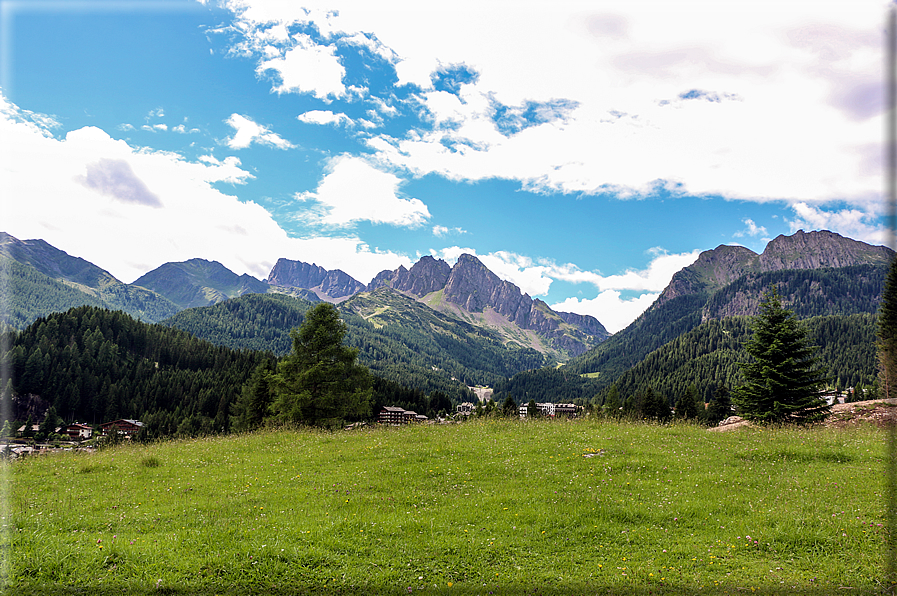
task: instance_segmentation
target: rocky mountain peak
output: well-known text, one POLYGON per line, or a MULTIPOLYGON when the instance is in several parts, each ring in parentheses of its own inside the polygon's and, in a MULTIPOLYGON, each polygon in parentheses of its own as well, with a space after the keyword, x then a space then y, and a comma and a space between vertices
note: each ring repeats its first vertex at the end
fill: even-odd
POLYGON ((384 271, 377 275, 367 287, 366 291, 372 291, 384 286, 389 286, 396 290, 420 297, 443 288, 447 282, 451 269, 446 262, 428 255, 423 257, 408 270, 403 265, 394 271, 384 271))
POLYGON ((842 267, 865 264, 888 264, 895 253, 886 247, 873 245, 847 238, 831 231, 818 231, 806 232, 800 230, 790 236, 780 235, 770 242, 759 258, 761 271, 775 271, 787 269, 813 269, 823 267, 842 267))
POLYGON ((322 298, 338 299, 345 298, 363 290, 365 286, 341 270, 327 270, 317 265, 280 258, 268 276, 267 282, 272 285, 308 289, 312 290, 322 298))

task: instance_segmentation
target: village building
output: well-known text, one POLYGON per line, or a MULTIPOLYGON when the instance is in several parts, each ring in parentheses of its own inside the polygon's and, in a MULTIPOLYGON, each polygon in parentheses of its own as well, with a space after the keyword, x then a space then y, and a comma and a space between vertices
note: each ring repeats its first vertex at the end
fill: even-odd
POLYGON ((378 416, 378 422, 384 424, 399 425, 417 422, 423 422, 429 419, 427 416, 411 411, 407 411, 402 408, 387 406, 382 409, 378 416))
MULTIPOLYGON (((560 417, 575 417, 577 413, 578 407, 574 404, 570 403, 566 404, 544 403, 536 403, 542 417, 549 417, 553 418, 560 417)), ((518 411, 520 418, 526 418, 528 414, 528 404, 521 404, 518 411)))
POLYGON ((78 423, 75 423, 59 429, 58 434, 66 434, 72 440, 78 441, 83 440, 90 439, 92 435, 93 431, 91 426, 78 423))
POLYGON ((101 426, 101 433, 103 436, 107 436, 115 432, 115 433, 129 437, 138 432, 144 425, 144 423, 140 421, 131 419, 119 419, 114 421, 103 423, 101 426))
POLYGON ((456 413, 460 415, 467 416, 469 417, 475 409, 474 403, 470 402, 464 402, 456 406, 456 413))

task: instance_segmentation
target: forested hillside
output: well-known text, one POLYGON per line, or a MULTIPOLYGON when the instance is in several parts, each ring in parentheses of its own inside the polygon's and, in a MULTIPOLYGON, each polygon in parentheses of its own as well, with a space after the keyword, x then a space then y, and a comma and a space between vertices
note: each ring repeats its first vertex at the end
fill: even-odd
MULTIPOLYGON (((142 323, 121 312, 92 307, 78 307, 68 311, 41 318, 21 332, 10 331, 7 338, 10 351, 4 356, 9 363, 12 385, 0 391, 13 420, 24 422, 30 417, 37 424, 51 406, 67 422, 77 421, 96 424, 119 418, 137 418, 146 423, 140 437, 189 436, 230 430, 234 414, 232 406, 257 367, 274 368, 275 356, 269 351, 235 350, 199 339, 182 330, 163 325, 142 323)), ((457 382, 450 386, 451 392, 426 391, 374 376, 373 412, 385 405, 397 405, 430 415, 452 409, 452 400, 469 399, 466 387, 457 382)))
POLYGON ((591 351, 571 361, 568 365, 571 371, 579 373, 599 373, 598 387, 606 387, 654 350, 710 319, 754 314, 763 292, 772 285, 776 286, 784 304, 801 318, 839 314, 846 315, 876 312, 888 267, 876 264, 802 270, 782 270, 744 275, 713 293, 686 294, 652 306, 631 325, 591 351))
POLYGON ((229 407, 252 370, 263 361, 274 361, 270 353, 231 350, 196 338, 178 329, 142 323, 121 312, 89 307, 80 307, 42 318, 14 337, 9 355, 10 368, 16 399, 10 404, 14 419, 23 420, 29 415, 42 417, 45 409, 51 405, 64 420, 98 423, 119 418, 138 418, 147 423, 147 433, 152 436, 171 435, 179 430, 184 433, 221 431, 228 428, 229 407))
MULTIPOLYGON (((545 360, 543 355, 532 349, 504 345, 492 332, 439 313, 412 299, 386 288, 374 292, 359 294, 339 306, 348 328, 346 344, 359 349, 359 360, 378 376, 406 387, 428 393, 439 391, 451 396, 454 401, 467 397, 466 385, 491 384, 523 370, 541 367, 545 360)), ((301 298, 272 294, 244 296, 211 306, 182 311, 164 323, 218 344, 237 349, 269 350, 278 355, 285 355, 290 348, 289 330, 299 326, 312 303, 301 298)))
MULTIPOLYGON (((748 359, 743 347, 749 333, 750 317, 732 317, 708 321, 651 352, 637 364, 612 380, 622 400, 650 387, 673 404, 694 384, 700 395, 709 395, 718 384, 733 387, 741 382, 738 363, 748 359)), ((809 318, 803 322, 808 329, 810 342, 817 347, 817 355, 833 386, 842 389, 875 383, 877 370, 875 345, 876 319, 874 314, 864 313, 844 316, 838 315, 809 318)), ((496 400, 510 394, 518 401, 539 395, 547 401, 594 400, 598 405, 602 404, 611 383, 596 377, 575 374, 563 369, 546 369, 518 375, 496 386, 496 400)))

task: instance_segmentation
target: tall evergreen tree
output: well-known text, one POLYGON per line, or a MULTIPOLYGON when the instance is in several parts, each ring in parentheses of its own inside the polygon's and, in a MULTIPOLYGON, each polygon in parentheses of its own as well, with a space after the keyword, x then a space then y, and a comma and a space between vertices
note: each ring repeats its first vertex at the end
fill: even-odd
POLYGON ((687 389, 685 393, 679 399, 677 403, 675 413, 677 418, 689 420, 695 420, 698 416, 698 392, 696 386, 692 384, 687 389))
POLYGON ((793 312, 782 306, 777 290, 773 288, 764 295, 759 314, 753 320, 751 337, 744 346, 751 358, 749 362, 739 363, 745 383, 736 389, 734 401, 741 415, 747 419, 763 423, 808 423, 820 420, 828 414, 830 407, 819 391, 826 379, 817 365, 813 347, 809 345, 806 330, 795 317, 793 312))
POLYGON ((518 407, 516 402, 510 394, 505 398, 505 399, 502 405, 502 415, 506 417, 513 417, 518 415, 518 407))
POLYGON ((234 430, 241 431, 250 430, 259 427, 268 415, 273 396, 272 376, 274 372, 272 365, 267 361, 258 365, 254 370, 249 380, 242 388, 241 393, 231 407, 231 425, 234 430))
POLYGON ((707 411, 707 421, 712 424, 717 424, 732 415, 732 404, 730 394, 728 389, 723 383, 717 386, 707 411))
POLYGON ((649 419, 654 419, 663 422, 667 421, 671 416, 671 411, 666 398, 649 387, 645 393, 642 409, 642 415, 649 419))
POLYGON ((530 419, 536 418, 540 416, 541 412, 537 404, 533 398, 527 403, 527 418, 530 419))
POLYGON ((892 263, 887 276, 878 312, 878 333, 877 352, 879 364, 879 375, 881 392, 885 398, 897 397, 897 344, 897 258, 892 263))
POLYGON ((326 302, 319 304, 307 312, 305 320, 298 330, 291 331, 293 351, 278 364, 277 373, 272 376, 275 396, 271 409, 279 421, 331 427, 341 424, 345 420, 357 420, 369 416, 372 393, 372 380, 368 369, 355 361, 359 350, 342 345, 347 328, 335 306, 326 302))

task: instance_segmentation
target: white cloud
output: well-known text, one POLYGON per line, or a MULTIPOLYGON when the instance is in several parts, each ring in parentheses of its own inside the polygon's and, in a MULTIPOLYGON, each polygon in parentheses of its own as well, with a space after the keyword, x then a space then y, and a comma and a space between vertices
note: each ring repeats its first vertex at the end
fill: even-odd
POLYGON ((866 210, 851 208, 835 210, 827 210, 801 202, 791 206, 796 216, 794 220, 786 220, 792 233, 801 229, 805 231, 818 230, 829 230, 851 238, 873 244, 886 244, 889 236, 885 227, 878 223, 879 214, 872 210, 866 210))
POLYGON ((430 253, 453 264, 461 254, 473 254, 500 278, 512 282, 531 296, 542 296, 548 293, 551 284, 555 279, 575 283, 590 283, 600 290, 596 298, 588 299, 571 298, 550 306, 556 310, 595 316, 611 333, 622 329, 648 308, 669 283, 675 273, 694 262, 701 251, 676 254, 670 254, 659 248, 651 249, 652 259, 644 270, 629 270, 621 274, 603 276, 594 272, 583 271, 571 264, 558 265, 546 260, 535 261, 527 257, 504 251, 479 256, 474 249, 452 246, 430 253), (639 296, 627 299, 621 298, 621 291, 640 292, 639 296))
POLYGON ((233 149, 243 149, 248 147, 253 142, 264 145, 272 146, 281 149, 286 149, 293 148, 294 145, 277 134, 272 132, 266 127, 258 124, 244 116, 234 113, 228 119, 226 123, 236 130, 235 134, 226 140, 226 144, 233 149))
POLYGON ((879 0, 844 2, 794 2, 770 12, 751 0, 659 4, 643 0, 584 3, 529 2, 510 8, 504 3, 461 1, 448 8, 406 1, 312 0, 298 4, 273 0, 229 0, 247 39, 242 47, 265 64, 285 71, 283 86, 333 98, 343 92, 342 67, 333 53, 334 43, 367 44, 396 65, 399 83, 420 86, 419 104, 436 125, 435 130, 419 129, 397 138, 378 136, 369 141, 381 159, 419 174, 437 173, 454 180, 513 179, 534 190, 593 193, 611 190, 627 196, 651 192, 658 180, 672 183, 679 192, 750 200, 829 201, 866 201, 880 195, 880 167, 868 159, 870 148, 880 147, 883 3, 879 0), (284 58, 268 59, 261 50, 272 24, 302 23, 319 29, 321 41, 303 37, 293 51, 313 66, 291 72, 284 58), (505 105, 512 115, 525 115, 529 106, 551 106, 556 99, 576 108, 559 115, 546 108, 532 110, 545 120, 513 134, 498 133, 493 106, 505 105), (433 89, 431 75, 450 64, 464 64, 480 75, 455 95, 433 89), (313 76, 318 61, 327 75, 313 76))
POLYGON ((187 129, 186 124, 181 124, 172 128, 171 130, 180 134, 190 134, 200 132, 199 128, 193 128, 187 129))
POLYGON ((768 235, 767 229, 763 226, 757 226, 755 222, 749 218, 742 220, 747 226, 745 230, 737 232, 732 235, 735 237, 740 237, 749 236, 753 237, 760 236, 764 236, 768 235))
POLYGON ((168 130, 168 126, 163 123, 160 123, 152 125, 145 125, 141 126, 141 129, 147 131, 151 132, 166 131, 168 130))
POLYGON ((345 69, 335 54, 335 46, 316 45, 308 35, 293 35, 294 46, 285 52, 283 56, 266 60, 260 63, 257 69, 258 74, 273 70, 282 82, 273 88, 277 93, 308 92, 319 98, 338 97, 344 95, 346 90, 342 80, 345 75, 345 69))
POLYGON ((630 299, 623 299, 620 292, 615 290, 607 290, 600 293, 593 299, 580 299, 573 297, 569 298, 562 302, 551 305, 552 309, 559 312, 571 312, 584 315, 590 315, 598 319, 610 333, 615 333, 625 328, 649 307, 658 297, 660 293, 646 293, 630 299))
POLYGON ((315 201, 321 206, 317 223, 335 226, 347 226, 360 221, 414 227, 421 225, 431 216, 424 202, 414 198, 401 198, 397 193, 401 180, 393 174, 379 170, 363 159, 344 155, 332 159, 327 166, 327 171, 316 191, 297 195, 297 199, 304 201, 315 201))
POLYGON ((5 151, 0 176, 0 194, 5 200, 3 206, 3 230, 21 239, 42 239, 72 255, 88 259, 127 283, 163 263, 199 257, 219 261, 238 274, 247 273, 264 279, 279 257, 315 262, 328 269, 340 268, 365 283, 380 271, 411 264, 408 258, 394 253, 374 250, 356 237, 291 239, 262 206, 222 193, 212 185, 216 182, 242 183, 252 177, 233 156, 220 160, 207 155, 192 163, 175 153, 136 148, 92 126, 70 131, 61 139, 55 138, 0 94, 0 135, 5 151))
POLYGON ((297 119, 302 122, 321 125, 353 125, 353 120, 343 113, 337 114, 328 110, 312 110, 299 115, 297 119))
POLYGON ((450 235, 454 235, 465 234, 467 231, 459 227, 449 228, 445 226, 437 225, 432 228, 433 235, 439 237, 444 237, 450 235))

